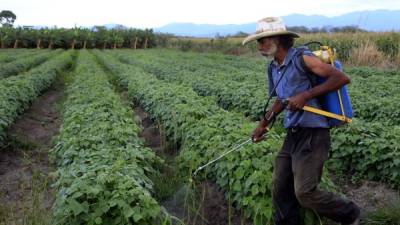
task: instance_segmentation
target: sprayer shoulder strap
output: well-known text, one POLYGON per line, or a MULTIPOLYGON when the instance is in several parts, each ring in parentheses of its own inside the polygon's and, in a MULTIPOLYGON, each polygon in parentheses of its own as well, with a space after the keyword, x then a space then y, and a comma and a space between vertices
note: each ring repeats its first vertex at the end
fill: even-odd
MULTIPOLYGON (((272 68, 273 60, 269 63, 267 73, 268 71, 268 79, 272 79, 272 68)), ((273 80, 272 81, 273 83, 273 80)))
MULTIPOLYGON (((303 58, 304 52, 304 51, 309 50, 306 46, 302 46, 297 48, 296 49, 297 53, 296 54, 297 60, 292 60, 295 65, 296 68, 308 77, 312 87, 316 86, 317 85, 316 76, 306 65, 303 58)), ((280 82, 285 74, 287 68, 286 66, 282 72, 281 76, 276 84, 274 84, 274 81, 272 75, 272 64, 275 62, 272 60, 269 65, 268 68, 268 78, 273 86, 273 90, 275 90, 277 86, 280 82)))
POLYGON ((315 74, 309 69, 305 63, 303 56, 305 51, 309 50, 307 47, 303 46, 297 48, 298 52, 297 55, 297 59, 294 64, 295 64, 296 68, 304 74, 306 75, 310 82, 312 87, 316 86, 317 84, 317 78, 315 74))
MULTIPOLYGON (((307 77, 311 85, 311 87, 314 87, 318 85, 317 80, 317 75, 309 69, 305 63, 303 56, 305 51, 309 51, 308 47, 304 46, 302 46, 296 49, 298 50, 297 57, 297 59, 294 63, 297 69, 307 77)), ((323 100, 324 99, 320 96, 319 95, 316 99, 319 105, 322 106, 323 100)))

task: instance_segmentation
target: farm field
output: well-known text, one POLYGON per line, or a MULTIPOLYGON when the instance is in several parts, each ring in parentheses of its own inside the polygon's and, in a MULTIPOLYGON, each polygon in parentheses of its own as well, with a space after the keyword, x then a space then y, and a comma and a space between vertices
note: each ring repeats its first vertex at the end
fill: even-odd
MULTIPOLYGON (((368 65, 372 67, 385 68, 391 67, 399 69, 400 49, 399 45, 400 37, 399 32, 362 32, 346 33, 336 32, 334 33, 303 33, 300 38, 296 41, 295 45, 302 45, 311 41, 319 40, 320 42, 335 48, 337 53, 337 57, 345 64, 360 66, 368 65)), ((193 50, 199 52, 221 52, 238 55, 251 55, 258 54, 257 49, 254 43, 243 46, 242 43, 244 37, 201 38, 180 37, 171 39, 168 44, 172 47, 184 50, 193 50)))
MULTIPOLYGON (((264 59, 208 53, 183 52, 169 49, 121 50, 46 50, 9 49, 0 51, 0 177, 2 183, 0 190, 0 224, 194 224, 255 224, 270 224, 272 215, 271 184, 274 158, 282 143, 286 131, 278 120, 265 141, 255 144, 248 144, 192 177, 192 173, 200 166, 249 138, 259 119, 267 97, 267 84, 265 70, 268 62, 264 59)), ((400 223, 399 193, 400 183, 400 92, 400 70, 380 70, 368 67, 346 67, 345 71, 353 81, 348 87, 355 115, 352 124, 332 130, 332 149, 322 181, 322 188, 342 193, 357 201, 366 212, 364 224, 381 224, 394 225, 400 223)), ((311 210, 302 210, 302 224, 334 224, 330 221, 321 220, 311 210)))

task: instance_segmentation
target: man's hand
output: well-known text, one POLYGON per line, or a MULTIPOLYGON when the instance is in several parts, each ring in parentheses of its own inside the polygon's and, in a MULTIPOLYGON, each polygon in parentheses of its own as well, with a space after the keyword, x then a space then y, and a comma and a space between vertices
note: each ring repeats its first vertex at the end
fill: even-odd
POLYGON ((287 99, 287 104, 286 108, 289 110, 296 111, 301 110, 309 99, 310 95, 308 92, 309 91, 305 91, 287 99))
POLYGON ((269 124, 273 122, 278 114, 283 111, 284 107, 284 106, 280 100, 276 99, 272 106, 270 110, 266 111, 264 116, 261 119, 257 127, 253 132, 251 137, 253 141, 254 142, 258 142, 264 139, 264 134, 270 130, 267 128, 269 124))
POLYGON ((253 132, 252 137, 252 141, 255 143, 263 140, 264 139, 264 135, 267 131, 267 127, 266 126, 264 122, 263 124, 262 120, 257 127, 253 132))

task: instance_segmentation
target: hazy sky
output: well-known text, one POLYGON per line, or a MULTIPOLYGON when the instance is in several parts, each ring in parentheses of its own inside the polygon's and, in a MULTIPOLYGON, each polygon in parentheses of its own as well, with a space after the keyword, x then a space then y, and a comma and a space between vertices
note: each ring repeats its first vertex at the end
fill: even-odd
POLYGON ((220 24, 240 24, 252 22, 267 16, 283 16, 294 13, 334 16, 349 12, 363 10, 387 9, 400 10, 400 0, 319 0, 303 0, 299 1, 289 0, 243 0, 239 1, 231 0, 137 0, 62 0, 0 0, 0 10, 12 10, 17 16, 16 25, 40 25, 49 26, 56 25, 60 27, 84 26, 98 25, 112 23, 116 23, 138 28, 151 27, 158 27, 173 22, 186 22, 220 24))

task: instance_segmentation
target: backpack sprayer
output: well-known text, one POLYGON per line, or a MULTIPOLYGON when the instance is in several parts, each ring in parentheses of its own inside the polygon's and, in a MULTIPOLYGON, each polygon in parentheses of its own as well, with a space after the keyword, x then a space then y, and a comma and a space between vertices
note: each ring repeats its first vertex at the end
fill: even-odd
MULTIPOLYGON (((343 86, 337 90, 332 91, 318 98, 322 109, 320 109, 308 106, 304 106, 302 110, 324 116, 328 118, 328 123, 331 127, 340 125, 351 122, 353 114, 349 96, 347 90, 346 86, 343 86)), ((303 45, 308 46, 312 44, 318 44, 320 49, 312 52, 317 57, 323 62, 329 64, 333 67, 339 70, 342 70, 342 66, 340 62, 336 59, 336 55, 335 50, 328 46, 322 44, 321 42, 313 41, 314 42, 309 42, 303 45)), ((326 81, 326 79, 315 75, 310 75, 315 77, 315 81, 309 79, 313 86, 318 85, 326 81)), ((284 100, 283 105, 288 104, 284 100)))
MULTIPOLYGON (((302 108, 305 111, 328 117, 328 124, 331 126, 337 126, 346 123, 350 123, 352 120, 352 110, 349 97, 347 91, 346 86, 344 86, 339 89, 328 93, 320 97, 320 102, 322 109, 306 106, 302 108)), ((320 42, 313 41, 303 45, 306 46, 313 44, 319 44, 319 50, 313 51, 313 54, 323 62, 331 65, 338 70, 342 69, 341 63, 336 58, 335 51, 331 47, 324 45, 320 42)), ((192 178, 196 176, 198 172, 202 170, 206 167, 216 162, 232 152, 240 150, 243 146, 251 142, 252 138, 242 141, 235 145, 235 147, 224 152, 220 155, 207 163, 197 168, 192 175, 192 178)), ((313 86, 323 83, 326 79, 319 76, 311 75, 316 77, 314 82, 311 78, 310 81, 313 86)), ((270 101, 273 98, 270 94, 264 107, 263 113, 265 114, 270 101)), ((275 91, 285 72, 284 70, 276 85, 275 84, 271 92, 272 93, 275 91)), ((275 121, 275 118, 266 129, 268 132, 272 127, 275 121)), ((282 105, 287 106, 287 100, 283 100, 282 105)))

